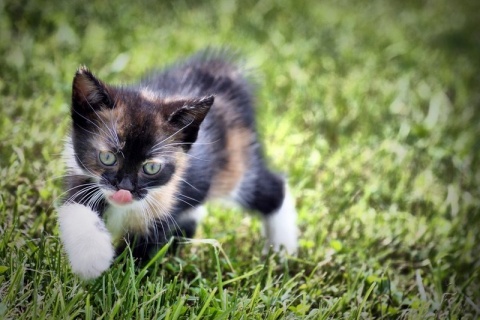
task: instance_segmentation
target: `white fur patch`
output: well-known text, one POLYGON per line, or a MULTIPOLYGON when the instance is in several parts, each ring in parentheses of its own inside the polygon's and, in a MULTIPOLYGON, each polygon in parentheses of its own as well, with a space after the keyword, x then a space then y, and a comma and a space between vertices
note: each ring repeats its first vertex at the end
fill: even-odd
POLYGON ((178 218, 178 222, 189 221, 193 221, 198 224, 199 224, 207 214, 208 212, 205 206, 202 205, 188 210, 182 213, 178 218))
POLYGON ((63 153, 63 158, 66 165, 69 170, 74 174, 81 175, 84 173, 83 171, 78 165, 75 159, 75 152, 73 147, 72 138, 67 136, 67 140, 65 142, 63 153))
POLYGON ((264 231, 267 238, 267 246, 272 246, 275 251, 280 251, 282 247, 290 254, 296 254, 298 245, 298 230, 296 224, 296 218, 297 214, 295 208, 294 200, 289 191, 286 187, 285 196, 282 205, 279 210, 263 218, 264 231))
POLYGON ((128 216, 128 210, 124 209, 123 210, 119 208, 113 206, 109 206, 107 210, 105 211, 104 216, 106 223, 106 227, 112 236, 112 241, 116 241, 122 237, 126 231, 126 227, 125 227, 128 216))
POLYGON ((85 169, 80 166, 79 165, 76 160, 76 155, 73 146, 72 138, 69 136, 66 140, 64 146, 63 154, 62 154, 64 162, 66 165, 68 174, 83 175, 90 177, 98 182, 100 179, 99 177, 85 169))
POLYGON ((142 89, 140 94, 143 99, 154 102, 158 100, 158 96, 156 92, 148 88, 144 88, 146 89, 142 89))
POLYGON ((92 279, 100 276, 110 266, 115 254, 110 235, 100 217, 90 208, 81 204, 75 203, 62 205, 58 210, 58 217, 60 229, 60 237, 70 262, 73 272, 83 279, 92 279))
MULTIPOLYGON (((144 217, 142 206, 142 200, 140 201, 133 201, 133 203, 122 206, 110 205, 104 214, 104 219, 106 222, 106 228, 110 233, 114 242, 119 241, 129 230, 139 232, 148 233, 148 229, 150 221, 153 217, 144 217)), ((109 190, 104 192, 108 194, 109 190)))

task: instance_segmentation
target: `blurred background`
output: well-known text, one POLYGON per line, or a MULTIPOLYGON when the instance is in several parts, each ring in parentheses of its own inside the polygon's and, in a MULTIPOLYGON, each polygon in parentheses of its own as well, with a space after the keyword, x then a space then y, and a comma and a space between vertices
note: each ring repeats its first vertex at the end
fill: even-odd
MULTIPOLYGON (((301 233, 299 261, 290 268, 293 275, 297 272, 312 275, 292 292, 305 295, 304 306, 283 315, 301 316, 341 299, 333 314, 340 317, 359 304, 370 283, 379 283, 366 306, 370 316, 396 317, 416 309, 419 314, 480 316, 479 228, 480 224, 480 1, 299 1, 293 0, 231 1, 0 1, 0 229, 5 236, 0 249, 0 275, 5 283, 0 292, 12 292, 11 281, 20 265, 32 265, 34 250, 56 240, 54 203, 62 193, 61 179, 63 168, 60 156, 64 137, 68 133, 71 81, 78 66, 86 65, 103 80, 116 84, 133 83, 146 72, 208 47, 227 47, 240 52, 257 92, 258 127, 271 163, 276 170, 287 173, 297 201, 301 233)), ((198 236, 221 240, 229 257, 237 262, 261 251, 260 222, 240 213, 213 206, 198 236), (241 223, 231 215, 240 215, 241 223)), ((0 304, 0 315, 11 315, 28 305, 12 296, 0 304)), ((23 286, 35 281, 35 275, 24 274, 23 286)), ((49 261, 37 263, 36 268, 49 269, 49 261)))

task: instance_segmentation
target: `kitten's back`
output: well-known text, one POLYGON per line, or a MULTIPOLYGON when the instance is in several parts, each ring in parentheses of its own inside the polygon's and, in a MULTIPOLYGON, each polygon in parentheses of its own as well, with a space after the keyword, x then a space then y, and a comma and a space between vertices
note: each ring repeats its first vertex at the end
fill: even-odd
POLYGON ((214 95, 216 99, 229 100, 231 106, 243 109, 247 109, 251 108, 253 101, 253 86, 242 63, 235 53, 230 52, 227 50, 218 50, 208 49, 197 54, 183 61, 178 62, 163 70, 152 73, 141 82, 141 86, 147 87, 164 97, 173 97, 177 96, 188 97, 194 97, 210 95, 214 95))

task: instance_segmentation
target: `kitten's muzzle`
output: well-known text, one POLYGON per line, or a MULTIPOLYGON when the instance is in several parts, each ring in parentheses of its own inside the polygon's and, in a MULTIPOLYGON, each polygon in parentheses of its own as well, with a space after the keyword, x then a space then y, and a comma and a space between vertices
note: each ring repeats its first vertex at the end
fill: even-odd
POLYGON ((116 185, 117 189, 118 189, 114 194, 109 197, 109 200, 115 204, 120 205, 126 205, 132 203, 133 199, 133 195, 131 194, 135 192, 135 187, 132 182, 129 176, 124 176, 119 184, 116 185))

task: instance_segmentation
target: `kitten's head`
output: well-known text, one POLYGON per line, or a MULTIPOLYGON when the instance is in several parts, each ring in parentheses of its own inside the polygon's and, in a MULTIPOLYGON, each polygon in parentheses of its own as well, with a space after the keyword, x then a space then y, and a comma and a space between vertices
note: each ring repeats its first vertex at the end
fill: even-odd
POLYGON ((109 86, 98 79, 86 68, 80 68, 73 79, 71 116, 73 121, 72 132, 73 151, 76 165, 83 175, 89 176, 98 186, 110 203, 119 206, 127 206, 145 198, 149 192, 163 188, 168 188, 183 169, 187 152, 197 138, 199 128, 214 101, 213 96, 194 98, 163 98, 145 88, 135 89, 109 86))

